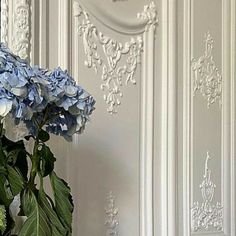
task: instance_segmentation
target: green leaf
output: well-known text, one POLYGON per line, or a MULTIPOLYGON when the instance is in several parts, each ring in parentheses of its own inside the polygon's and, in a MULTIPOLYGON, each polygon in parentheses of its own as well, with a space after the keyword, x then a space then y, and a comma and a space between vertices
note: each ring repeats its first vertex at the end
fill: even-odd
POLYGON ((12 167, 8 165, 7 164, 8 178, 8 179, 11 191, 14 196, 15 196, 19 193, 20 193, 23 188, 24 181, 22 176, 20 172, 18 171, 20 170, 15 169, 12 167))
POLYGON ((25 148, 23 140, 22 140, 15 142, 12 141, 7 138, 8 137, 3 136, 2 139, 2 146, 5 147, 6 147, 7 151, 7 152, 11 152, 10 151, 18 149, 25 150, 25 148))
POLYGON ((25 179, 26 180, 27 180, 28 166, 26 152, 25 148, 24 143, 22 140, 17 142, 14 142, 8 139, 4 136, 3 136, 1 142, 2 140, 2 146, 0 146, 0 166, 6 166, 6 164, 8 164, 13 167, 15 166, 18 167, 18 168, 25 179))
POLYGON ((54 163, 56 160, 56 159, 48 146, 44 145, 43 145, 41 150, 39 152, 38 150, 38 155, 39 155, 42 162, 41 170, 41 174, 44 178, 45 177, 53 171, 54 167, 54 163))
POLYGON ((7 225, 6 224, 6 216, 7 218, 6 213, 6 211, 5 206, 0 205, 0 229, 1 233, 4 233, 6 229, 7 225))
POLYGON ((55 172, 51 172, 50 177, 51 183, 54 195, 55 205, 55 210, 61 221, 66 229, 68 229, 71 233, 72 229, 72 220, 73 204, 72 197, 70 193, 70 189, 67 183, 63 180, 58 177, 55 172))
POLYGON ((19 153, 21 150, 22 149, 14 149, 16 150, 11 150, 7 155, 7 163, 12 164, 10 165, 14 165, 16 163, 17 159, 17 157, 19 153))
POLYGON ((14 229, 15 224, 14 220, 13 220, 11 215, 10 212, 9 207, 6 207, 5 205, 6 213, 6 228, 4 232, 3 236, 12 236, 12 234, 11 234, 13 227, 14 229))
POLYGON ((47 134, 49 133, 43 130, 40 130, 38 136, 39 139, 43 142, 47 142, 50 138, 49 134, 47 134))
POLYGON ((68 235, 68 231, 65 229, 57 215, 55 211, 54 210, 53 206, 51 206, 47 198, 49 198, 45 193, 42 187, 41 187, 39 191, 38 197, 38 201, 41 207, 46 214, 51 224, 52 230, 52 236, 64 236, 68 235))
POLYGON ((0 204, 4 205, 8 207, 11 203, 13 200, 14 196, 12 194, 10 189, 8 185, 9 185, 7 178, 3 175, 0 175, 0 204))
POLYGON ((4 166, 0 166, 0 175, 3 174, 1 175, 6 175, 7 173, 7 171, 5 167, 4 166))
POLYGON ((18 152, 17 159, 15 164, 15 168, 16 167, 20 170, 21 174, 26 181, 27 181, 28 167, 27 156, 25 151, 23 150, 22 150, 18 152))
POLYGON ((22 204, 23 210, 27 217, 28 217, 26 221, 23 225, 21 230, 18 236, 52 236, 51 231, 50 223, 47 217, 47 216, 38 203, 36 197, 32 191, 30 190, 26 190, 23 195, 22 198, 22 204))
POLYGON ((5 166, 6 162, 6 156, 1 145, 0 146, 0 166, 5 166))

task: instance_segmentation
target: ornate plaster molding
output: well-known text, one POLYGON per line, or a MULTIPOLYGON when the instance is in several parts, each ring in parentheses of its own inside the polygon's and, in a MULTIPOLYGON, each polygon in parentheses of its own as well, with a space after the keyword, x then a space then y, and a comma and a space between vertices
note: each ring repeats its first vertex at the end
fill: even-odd
POLYGON ((193 87, 194 97, 198 91, 199 92, 203 95, 202 96, 207 100, 207 107, 209 108, 211 104, 216 103, 214 102, 219 101, 220 106, 221 105, 222 95, 222 75, 220 74, 218 69, 214 61, 212 53, 213 49, 213 39, 209 32, 205 34, 205 50, 204 55, 202 55, 199 59, 195 59, 195 57, 192 61, 193 81, 193 87))
POLYGON ((1 0, 1 42, 5 43, 6 45, 8 41, 8 12, 9 4, 9 0, 1 0))
POLYGON ((207 151, 207 155, 205 163, 205 172, 203 176, 203 181, 199 186, 201 190, 203 200, 201 204, 197 201, 193 203, 193 206, 191 210, 192 222, 192 231, 196 232, 199 231, 209 231, 212 229, 219 231, 223 231, 223 209, 222 204, 218 202, 215 204, 213 203, 216 185, 212 182, 211 177, 211 170, 210 170, 208 165, 211 158, 209 154, 207 151))
MULTIPOLYGON (((96 74, 98 71, 98 67, 102 66, 101 85, 101 90, 104 91, 104 100, 108 106, 107 111, 111 114, 117 113, 117 107, 121 105, 121 98, 123 97, 122 86, 130 84, 136 85, 135 76, 138 64, 141 62, 141 55, 143 48, 143 40, 141 34, 135 38, 133 36, 129 41, 122 43, 110 37, 105 35, 101 32, 98 29, 91 21, 89 15, 81 6, 77 0, 74 0, 74 15, 77 20, 77 27, 78 33, 82 38, 84 50, 86 56, 85 65, 89 68, 93 68, 96 74), (103 52, 103 57, 98 52, 98 47, 101 47, 103 52), (126 58, 125 64, 121 64, 120 61, 126 58)), ((156 9, 153 2, 149 5, 144 7, 144 12, 139 14, 138 17, 146 21, 147 21, 146 31, 157 23, 156 9)))
POLYGON ((117 217, 118 213, 118 208, 116 208, 115 203, 115 195, 114 197, 112 190, 109 194, 109 195, 107 198, 107 206, 105 209, 106 218, 105 221, 105 225, 107 229, 106 230, 106 236, 118 236, 118 227, 119 223, 116 217, 117 217))
POLYGON ((137 16, 138 18, 143 20, 147 22, 146 23, 145 31, 148 31, 152 26, 155 30, 155 28, 158 22, 157 14, 157 10, 154 2, 152 2, 148 5, 145 5, 144 8, 143 12, 137 14, 137 16))
POLYGON ((28 0, 15 0, 14 2, 13 9, 12 40, 12 48, 13 52, 21 57, 21 58, 30 60, 30 1, 28 0))

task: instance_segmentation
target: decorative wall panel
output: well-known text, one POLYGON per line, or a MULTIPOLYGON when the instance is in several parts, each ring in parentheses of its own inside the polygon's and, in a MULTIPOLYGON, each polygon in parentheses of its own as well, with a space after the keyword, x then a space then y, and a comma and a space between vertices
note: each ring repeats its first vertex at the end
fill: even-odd
POLYGON ((15 0, 11 1, 5 0, 1 2, 1 41, 10 47, 14 53, 29 61, 30 61, 31 45, 30 46, 31 38, 31 19, 30 21, 31 14, 30 9, 31 9, 29 0, 15 0))
MULTIPOLYGON (((100 145, 107 147, 96 151, 91 149, 92 159, 100 156, 99 160, 95 159, 95 164, 89 166, 80 158, 77 164, 72 160, 70 166, 78 166, 79 161, 87 166, 95 177, 99 167, 101 173, 96 182, 102 181, 102 186, 98 195, 95 191, 92 183, 88 191, 93 194, 89 197, 90 201, 99 203, 102 195, 111 184, 115 192, 121 192, 119 199, 119 217, 116 211, 116 205, 112 206, 113 210, 107 210, 107 219, 105 228, 101 228, 101 222, 90 228, 85 228, 82 222, 78 230, 79 234, 127 235, 153 236, 153 230, 152 220, 153 216, 152 191, 153 131, 153 107, 154 95, 153 91, 154 77, 154 58, 153 54, 154 48, 155 30, 157 22, 157 11, 154 2, 147 2, 147 6, 143 6, 143 2, 138 3, 122 2, 111 4, 111 12, 120 4, 129 7, 140 4, 140 14, 127 15, 127 23, 121 24, 121 19, 111 19, 104 21, 96 7, 97 2, 73 1, 74 18, 73 22, 74 26, 73 37, 75 52, 72 58, 75 77, 96 96, 98 113, 94 116, 101 121, 99 127, 95 127, 96 132, 90 133, 85 141, 89 138, 93 140, 103 129, 103 135, 99 139, 100 145), (137 33, 129 33, 131 19, 135 19, 137 33), (122 176, 119 172, 119 165, 123 165, 122 176), (99 164, 102 160, 106 163, 103 167, 99 164), (109 164, 114 171, 105 168, 109 164), (117 114, 118 116, 110 116, 106 113, 117 114), (87 76, 81 79, 81 74, 87 76), (137 86, 128 86, 130 83, 137 86), (106 171, 109 178, 105 177, 106 171), (77 52, 81 53, 79 58, 77 52), (92 195, 96 195, 96 199, 92 195)), ((81 214, 91 213, 87 217, 87 221, 93 216, 101 217, 101 209, 97 208, 96 214, 82 206, 81 214)), ((74 141, 73 149, 76 150, 86 144, 80 141, 74 141)), ((80 201, 85 202, 84 193, 80 201)), ((84 183, 79 181, 79 185, 83 188, 84 183)), ((71 174, 69 179, 75 179, 71 174)), ((84 152, 82 156, 88 156, 84 152)))
POLYGON ((205 34, 205 49, 203 57, 202 55, 198 60, 193 58, 192 62, 193 78, 193 86, 194 94, 195 96, 197 92, 201 93, 203 97, 207 100, 207 104, 208 108, 209 108, 211 104, 215 103, 218 99, 220 105, 221 105, 222 95, 222 77, 213 59, 213 53, 212 55, 213 45, 213 39, 209 32, 205 34))
POLYGON ((115 195, 114 197, 112 190, 109 194, 109 195, 107 198, 107 205, 105 209, 106 218, 105 223, 106 228, 107 228, 106 232, 106 236, 118 236, 119 234, 118 227, 119 223, 117 218, 118 214, 118 208, 116 208, 115 203, 115 195))
MULTIPOLYGON (((121 103, 120 99, 123 97, 122 86, 130 83, 134 85, 136 84, 135 75, 137 69, 137 65, 140 63, 141 57, 141 53, 143 49, 143 42, 141 36, 133 37, 128 41, 124 43, 119 42, 112 38, 103 34, 103 33, 99 31, 97 27, 91 22, 89 14, 83 9, 78 1, 74 1, 74 15, 77 21, 77 28, 79 36, 81 36, 83 40, 84 52, 86 56, 84 63, 88 68, 93 68, 97 74, 98 70, 98 66, 102 66, 102 82, 100 87, 105 93, 103 96, 104 100, 108 106, 107 111, 112 114, 117 113, 117 108, 121 103), (126 61, 124 65, 118 65, 121 59, 126 55, 126 61), (104 56, 101 56, 98 52, 98 47, 102 47, 104 56)), ((153 27, 157 22, 156 8, 154 2, 151 2, 150 5, 145 6, 142 13, 138 14, 138 18, 146 21, 146 25, 145 30, 148 31, 149 27, 153 27)))
POLYGON ((14 1, 13 10, 13 17, 12 26, 13 24, 12 33, 12 43, 11 47, 14 53, 20 56, 21 58, 30 60, 29 56, 30 54, 30 7, 29 0, 16 0, 14 1))
MULTIPOLYGON (((178 125, 183 128, 183 155, 179 145, 180 150, 179 154, 184 156, 182 161, 179 156, 179 160, 183 165, 183 177, 178 176, 183 182, 183 194, 180 193, 181 200, 179 204, 183 204, 183 220, 182 224, 183 228, 179 228, 179 234, 184 236, 209 234, 214 235, 223 235, 232 236, 232 230, 235 220, 231 220, 232 210, 232 204, 235 200, 232 195, 234 191, 235 186, 231 185, 233 181, 234 166, 231 170, 230 166, 233 162, 230 150, 231 142, 231 132, 229 127, 230 121, 230 108, 231 91, 229 85, 233 78, 229 76, 230 49, 227 45, 230 43, 229 32, 230 21, 229 14, 230 1, 194 0, 185 0, 183 4, 184 20, 183 55, 183 96, 181 101, 183 101, 183 123, 178 125), (205 172, 202 181, 202 168, 205 164, 205 172), (204 44, 202 39, 205 34, 204 44), (209 150, 206 157, 206 150, 209 150), (202 53, 204 47, 204 53, 202 53)), ((182 96, 181 88, 178 95, 182 96)))
POLYGON ((76 138, 65 146, 64 141, 53 137, 51 143, 58 160, 56 167, 60 176, 67 177, 73 192, 75 205, 73 235, 88 236, 106 235, 135 236, 190 236, 194 235, 235 236, 235 217, 235 116, 235 42, 235 0, 229 0, 130 0, 124 1, 74 0, 1 0, 1 41, 7 44, 15 53, 32 62, 51 69, 58 66, 70 71, 78 82, 96 98, 96 110, 84 134, 76 138), (111 188, 114 192, 104 198, 111 188))
POLYGON ((8 10, 9 6, 9 2, 8 0, 4 0, 2 1, 1 2, 1 42, 6 43, 8 42, 8 17, 9 11, 8 13, 9 9, 8 10))
POLYGON ((222 231, 223 227, 223 208, 220 202, 214 203, 215 188, 217 187, 211 178, 212 174, 216 174, 209 168, 209 161, 212 159, 208 151, 207 154, 205 164, 205 171, 203 176, 203 180, 199 187, 201 191, 202 197, 202 202, 195 201, 192 208, 191 212, 192 216, 192 230, 196 232, 197 231, 207 231, 211 229, 211 227, 215 228, 218 231, 222 231))

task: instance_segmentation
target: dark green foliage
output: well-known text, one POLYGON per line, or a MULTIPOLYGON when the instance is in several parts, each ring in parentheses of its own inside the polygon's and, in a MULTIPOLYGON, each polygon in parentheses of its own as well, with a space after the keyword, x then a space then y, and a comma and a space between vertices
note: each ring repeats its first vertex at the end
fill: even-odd
POLYGON ((47 142, 50 138, 49 134, 47 134, 49 133, 43 130, 40 130, 38 136, 39 140, 41 140, 43 142, 47 142))
POLYGON ((70 189, 66 182, 58 177, 55 172, 53 172, 50 174, 50 178, 53 191, 54 195, 55 203, 55 210, 56 212, 63 224, 66 229, 71 232, 72 231, 71 224, 72 220, 73 204, 72 197, 70 194, 70 189))
POLYGON ((43 177, 45 177, 51 173, 53 171, 54 167, 54 163, 56 160, 56 159, 51 151, 49 147, 44 144, 43 143, 40 151, 38 151, 38 154, 40 158, 42 164, 41 167, 41 173, 43 177))
MULTIPOLYGON (((42 130, 39 133, 38 137, 34 137, 34 150, 32 154, 28 153, 25 148, 23 141, 14 142, 8 139, 4 135, 4 130, 1 131, 0 136, 0 205, 5 205, 7 225, 5 232, 0 232, 0 236, 11 236, 11 232, 15 225, 11 215, 9 207, 15 197, 19 194, 21 195, 21 209, 19 215, 26 216, 27 219, 23 225, 18 236, 70 236, 72 231, 72 220, 73 204, 70 189, 65 181, 59 178, 54 171, 54 163, 56 160, 49 147, 45 144, 50 138, 47 132, 42 130), (44 192, 43 179, 49 175, 53 192, 53 200, 44 192), (35 180, 37 175, 40 179, 40 186, 38 187, 35 180), (28 169, 28 164, 29 160, 32 163, 28 169)), ((29 141, 30 137, 25 140, 29 141)))

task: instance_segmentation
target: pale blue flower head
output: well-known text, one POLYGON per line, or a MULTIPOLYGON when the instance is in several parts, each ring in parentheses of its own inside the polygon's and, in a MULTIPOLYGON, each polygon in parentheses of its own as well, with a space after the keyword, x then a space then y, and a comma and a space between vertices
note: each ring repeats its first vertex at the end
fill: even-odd
POLYGON ((87 93, 86 91, 76 84, 75 80, 69 75, 67 71, 57 68, 51 72, 47 70, 42 69, 37 66, 32 67, 24 60, 13 54, 2 44, 0 44, 0 117, 4 117, 9 113, 11 113, 16 122, 24 121, 29 129, 29 133, 33 135, 37 135, 37 125, 45 119, 44 114, 48 113, 47 121, 44 125, 48 131, 57 135, 61 135, 69 140, 74 133, 81 133, 84 129, 85 125, 94 109, 95 102, 92 96, 87 93))

